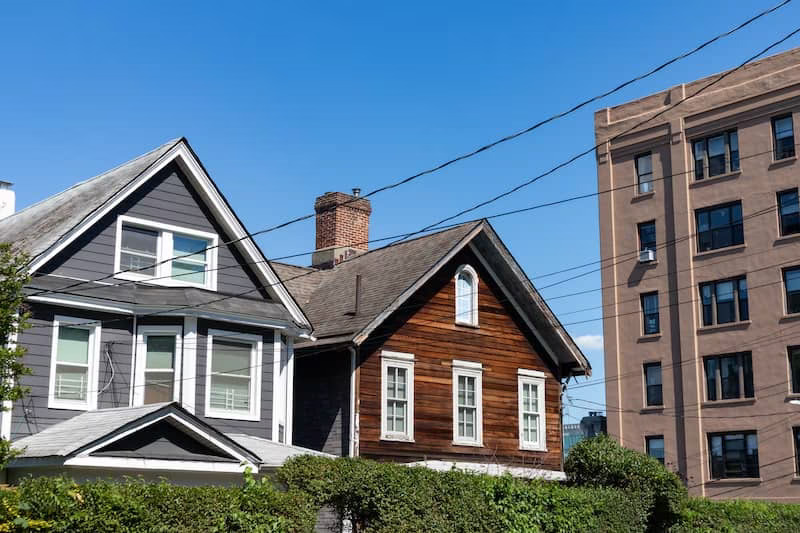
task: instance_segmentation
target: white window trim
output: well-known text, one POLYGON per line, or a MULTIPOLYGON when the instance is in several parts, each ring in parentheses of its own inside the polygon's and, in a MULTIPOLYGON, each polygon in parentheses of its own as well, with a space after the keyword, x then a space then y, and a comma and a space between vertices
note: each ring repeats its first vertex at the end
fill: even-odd
POLYGON ((262 371, 263 338, 258 335, 219 330, 209 329, 207 333, 206 361, 205 394, 204 402, 205 406, 204 416, 208 418, 216 418, 234 420, 260 421, 261 405, 262 371), (250 389, 250 413, 239 413, 228 411, 212 409, 210 405, 211 377, 212 373, 213 341, 214 337, 220 337, 234 341, 250 343, 252 347, 250 361, 251 378, 250 389))
POLYGON ((481 363, 468 361, 452 360, 452 395, 453 433, 453 444, 466 446, 483 447, 483 431, 482 388, 482 375, 483 371, 481 363), (474 440, 458 436, 458 376, 475 377, 476 415, 475 436, 474 440))
POLYGON ((148 281, 158 285, 174 287, 197 287, 217 291, 217 266, 219 239, 217 234, 124 215, 119 215, 117 219, 116 229, 114 265, 115 278, 134 281, 148 281), (120 272, 122 228, 123 224, 159 232, 157 246, 155 274, 151 276, 137 272, 120 272), (204 284, 170 278, 172 262, 166 260, 173 257, 173 234, 185 235, 209 241, 209 248, 206 252, 207 258, 204 284))
POLYGON ((545 393, 545 380, 546 376, 544 372, 524 369, 518 369, 518 422, 520 450, 547 451, 546 418, 545 393), (528 442, 524 440, 523 423, 523 387, 526 383, 538 386, 539 425, 538 429, 539 443, 528 442))
POLYGON ((51 349, 51 360, 48 393, 48 409, 63 409, 88 411, 97 409, 99 374, 99 366, 98 362, 101 346, 101 326, 99 322, 93 323, 89 319, 55 315, 53 322, 51 349), (89 330, 88 364, 87 375, 88 381, 86 402, 80 402, 55 398, 55 382, 57 359, 58 337, 60 324, 89 330))
POLYGON ((466 264, 460 266, 456 271, 454 278, 455 290, 455 324, 478 327, 479 323, 478 316, 478 291, 479 279, 476 271, 470 265, 466 264), (473 289, 470 301, 471 308, 470 319, 465 319, 459 316, 458 309, 458 278, 464 271, 471 276, 473 289))
POLYGON ((173 374, 174 375, 173 394, 173 401, 180 401, 182 380, 181 381, 182 358, 182 334, 183 336, 182 326, 176 325, 140 325, 138 329, 136 341, 137 343, 137 352, 139 356, 136 361, 136 365, 134 383, 134 406, 140 406, 144 405, 144 392, 147 348, 146 337, 152 335, 156 336, 171 335, 175 335, 175 354, 173 374))
POLYGON ((381 440, 414 442, 414 355, 410 353, 387 351, 383 350, 381 356, 381 440), (387 431, 386 386, 389 366, 407 370, 407 399, 406 432, 391 432, 387 431))

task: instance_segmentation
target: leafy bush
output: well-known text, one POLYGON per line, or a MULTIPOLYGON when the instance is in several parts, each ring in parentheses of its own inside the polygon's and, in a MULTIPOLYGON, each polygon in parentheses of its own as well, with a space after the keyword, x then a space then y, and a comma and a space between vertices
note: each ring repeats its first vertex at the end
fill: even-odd
POLYGON ((751 532, 780 533, 792 531, 800 531, 800 505, 750 501, 733 500, 727 501, 715 501, 699 498, 690 499, 679 520, 669 531, 676 533, 692 532, 711 533, 740 533, 751 532))
POLYGON ((571 484, 580 486, 618 488, 641 497, 650 514, 649 524, 651 530, 663 530, 677 521, 686 504, 688 496, 687 491, 680 479, 657 461, 643 453, 621 447, 618 443, 606 435, 580 441, 572 448, 565 462, 565 471, 571 484))
POLYGON ((19 531, 38 530, 58 532, 137 531, 160 532, 237 532, 312 531, 316 516, 316 510, 309 498, 296 492, 279 492, 266 478, 258 482, 248 477, 243 487, 185 487, 172 485, 165 482, 147 483, 137 480, 129 480, 125 483, 97 482, 78 484, 66 478, 41 477, 23 481, 18 488, 0 492, 0 531, 19 531))
POLYGON ((506 531, 578 532, 583 531, 643 531, 648 518, 643 505, 634 505, 630 496, 615 490, 566 487, 553 482, 530 482, 511 478, 476 475, 453 470, 443 473, 420 467, 415 468, 360 459, 330 459, 306 456, 292 459, 278 471, 279 478, 290 488, 308 493, 317 505, 330 505, 343 517, 351 519, 357 531, 384 532, 435 531, 439 532, 506 531))

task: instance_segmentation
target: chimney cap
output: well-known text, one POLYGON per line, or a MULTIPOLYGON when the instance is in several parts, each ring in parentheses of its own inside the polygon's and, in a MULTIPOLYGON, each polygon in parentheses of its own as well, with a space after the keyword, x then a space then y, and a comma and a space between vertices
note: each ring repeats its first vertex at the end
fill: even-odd
POLYGON ((361 188, 359 187, 356 187, 352 188, 352 195, 355 197, 360 197, 361 192, 361 188))
POLYGON ((0 179, 0 188, 11 188, 11 187, 13 184, 13 182, 8 181, 0 179))

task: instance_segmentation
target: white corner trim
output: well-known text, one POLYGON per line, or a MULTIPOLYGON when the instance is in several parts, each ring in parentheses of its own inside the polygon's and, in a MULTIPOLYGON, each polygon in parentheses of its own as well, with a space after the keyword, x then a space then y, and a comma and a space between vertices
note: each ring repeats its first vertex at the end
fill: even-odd
POLYGON ((382 354, 387 353, 382 351, 381 366, 381 380, 380 384, 381 392, 381 440, 395 441, 414 442, 414 362, 412 354, 393 352, 388 352, 401 357, 388 357, 382 354), (406 406, 405 431, 389 431, 388 427, 387 396, 387 389, 388 371, 389 367, 406 370, 406 406))
POLYGON ((355 419, 356 417, 356 370, 357 366, 356 353, 356 348, 351 345, 347 347, 350 355, 350 379, 349 388, 350 392, 349 405, 349 436, 348 457, 355 457, 356 447, 357 449, 356 440, 357 436, 355 419))
POLYGON ((455 287, 455 305, 454 309, 455 323, 461 325, 465 325, 475 327, 479 326, 478 309, 479 277, 474 268, 470 264, 465 264, 458 267, 453 278, 455 287), (462 273, 467 273, 471 280, 472 289, 469 295, 470 299, 470 315, 469 319, 463 319, 458 311, 459 291, 458 280, 462 273))
POLYGON ((261 336, 237 332, 209 329, 206 336, 207 340, 206 353, 206 376, 205 383, 204 416, 208 418, 216 418, 232 420, 260 421, 261 413, 261 397, 263 340, 261 336), (213 337, 220 337, 231 340, 251 344, 250 371, 250 409, 248 413, 212 409, 210 403, 213 350, 213 337))
POLYGON ((141 356, 136 359, 135 372, 133 406, 144 406, 145 386, 145 378, 147 354, 147 344, 146 337, 151 336, 173 336, 175 340, 173 367, 173 396, 172 401, 180 401, 182 394, 181 388, 182 382, 181 376, 182 360, 183 336, 182 325, 139 325, 136 334, 136 353, 141 356))
POLYGON ((190 414, 195 414, 196 410, 197 356, 197 343, 199 342, 198 331, 198 321, 196 317, 186 316, 183 322, 183 361, 181 373, 183 381, 181 389, 181 404, 190 414))
POLYGON ((44 296, 37 296, 26 296, 26 300, 35 302, 76 308, 90 310, 95 310, 120 314, 134 314, 134 310, 130 308, 121 307, 84 301, 82 299, 73 297, 67 298, 44 296))
POLYGON ((290 446, 293 445, 293 410, 294 388, 294 369, 295 363, 294 354, 293 337, 287 337, 287 387, 286 408, 285 443, 290 446))
POLYGON ((60 409, 88 411, 97 409, 99 374, 99 358, 101 347, 101 341, 102 329, 99 321, 90 323, 87 319, 57 315, 53 318, 50 361, 50 372, 48 390, 48 409, 60 409), (55 398, 55 386, 59 329, 61 324, 82 329, 89 330, 87 368, 86 402, 82 402, 55 398))
POLYGON ((385 350, 381 350, 381 358, 394 360, 401 361, 414 361, 414 354, 410 353, 398 352, 385 350))
MULTIPOLYGON (((10 441, 11 440, 11 436, 13 409, 13 402, 9 400, 4 400, 2 405, 4 410, 0 414, 0 438, 10 441)), ((19 331, 14 331, 9 337, 7 347, 10 350, 14 350, 17 346, 19 331)), ((18 323, 19 313, 14 313, 15 325, 18 323)), ((13 380, 9 379, 9 385, 13 385, 13 380)))
POLYGON ((519 368, 517 372, 519 376, 526 376, 531 377, 542 378, 542 379, 546 378, 546 373, 541 371, 519 368))
POLYGON ((273 384, 272 389, 273 393, 271 427, 272 425, 272 441, 277 443, 279 439, 279 429, 278 421, 280 417, 279 408, 280 403, 278 398, 280 386, 280 371, 281 349, 281 332, 275 329, 273 340, 273 350, 272 373, 273 384))

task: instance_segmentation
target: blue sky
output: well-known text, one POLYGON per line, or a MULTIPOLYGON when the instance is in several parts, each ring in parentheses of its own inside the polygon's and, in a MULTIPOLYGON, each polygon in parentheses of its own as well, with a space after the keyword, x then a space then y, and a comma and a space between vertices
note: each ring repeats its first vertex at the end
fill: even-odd
MULTIPOLYGON (((648 2, 397 2, 28 2, 4 3, 0 15, 0 178, 15 182, 18 207, 24 207, 176 137, 185 135, 251 232, 311 211, 315 196, 329 190, 372 189, 411 174, 531 124, 632 77, 775 4, 771 2, 678 1, 663 6, 648 2)), ((378 238, 417 229, 510 187, 593 145, 593 111, 735 66, 791 29, 800 17, 800 6, 791 4, 777 13, 600 103, 482 155, 373 198, 371 237, 378 238)), ((494 225, 516 258, 539 286, 561 279, 534 276, 599 259, 596 198, 497 220, 494 225)), ((596 191, 595 158, 591 156, 476 214, 484 215, 596 191)), ((596 386, 577 389, 571 396, 603 403, 602 324, 597 320, 568 326, 593 363, 596 386)), ((258 239, 266 253, 273 257, 311 250, 314 243, 313 222, 308 220, 258 239)), ((600 318, 599 310, 568 314, 574 310, 601 305, 599 291, 580 296, 550 302, 564 323, 600 318)), ((598 273, 542 291, 546 298, 600 286, 598 273)), ((587 410, 567 406, 569 423, 587 410)), ((796 37, 775 52, 800 45, 796 37)))

